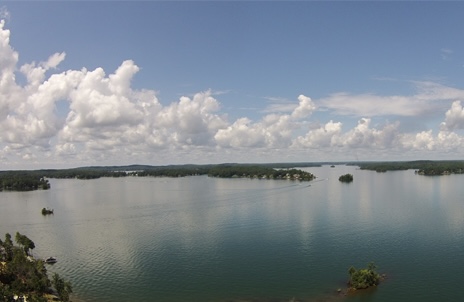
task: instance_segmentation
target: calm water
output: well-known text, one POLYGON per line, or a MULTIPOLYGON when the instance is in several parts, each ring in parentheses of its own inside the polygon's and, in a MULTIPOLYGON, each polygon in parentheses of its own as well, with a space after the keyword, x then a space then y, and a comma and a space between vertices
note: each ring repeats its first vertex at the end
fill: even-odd
POLYGON ((35 257, 57 256, 58 264, 47 267, 73 282, 76 301, 288 301, 292 298, 308 301, 462 301, 461 287, 464 276, 464 175, 433 177, 417 176, 411 171, 379 173, 358 170, 354 167, 339 166, 306 169, 319 177, 315 182, 307 183, 273 180, 218 179, 202 176, 182 178, 104 178, 96 180, 51 180, 51 190, 30 192, 0 192, 0 234, 21 232, 36 242, 35 257), (332 291, 344 285, 350 265, 364 266, 374 260, 382 273, 388 273, 389 279, 374 290, 349 297, 337 297, 332 291), (346 173, 354 174, 354 183, 346 185, 339 182, 337 177, 346 173), (39 211, 44 207, 55 208, 55 215, 43 217, 39 211))

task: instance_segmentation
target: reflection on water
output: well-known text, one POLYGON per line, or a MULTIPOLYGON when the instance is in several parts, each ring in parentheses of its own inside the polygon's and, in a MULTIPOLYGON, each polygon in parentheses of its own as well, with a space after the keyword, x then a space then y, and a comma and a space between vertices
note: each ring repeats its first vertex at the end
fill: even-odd
POLYGON ((4 192, 0 194, 0 229, 1 233, 21 231, 36 242, 34 254, 38 257, 56 256, 60 261, 49 270, 58 272, 72 281, 78 299, 85 301, 286 301, 293 299, 301 301, 417 301, 458 300, 459 278, 448 278, 453 274, 459 276, 464 257, 463 230, 464 216, 462 175, 435 177, 416 176, 413 171, 380 173, 359 170, 354 167, 338 166, 307 169, 318 177, 316 181, 305 183, 278 180, 218 179, 203 176, 180 178, 104 178, 96 180, 51 180, 52 189, 48 191, 24 192, 4 192), (374 260, 381 270, 390 275, 389 280, 374 291, 348 297, 334 295, 334 289, 344 286, 349 265, 363 266, 374 260), (354 182, 350 184, 339 183, 338 176, 347 173, 354 174, 354 182), (55 208, 55 215, 42 216, 39 211, 44 207, 55 208))

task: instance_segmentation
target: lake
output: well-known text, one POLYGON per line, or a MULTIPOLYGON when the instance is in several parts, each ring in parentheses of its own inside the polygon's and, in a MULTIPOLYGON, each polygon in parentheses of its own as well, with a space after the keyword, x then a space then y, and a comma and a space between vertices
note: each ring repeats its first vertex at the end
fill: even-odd
POLYGON ((433 177, 415 175, 413 170, 378 173, 341 165, 334 167, 303 168, 318 176, 313 182, 296 182, 285 180, 223 179, 200 176, 180 178, 104 178, 93 180, 50 179, 51 189, 46 191, 0 193, 0 235, 3 240, 5 232, 25 234, 35 242, 34 256, 42 258, 55 255, 59 263, 47 266, 49 272, 57 272, 74 285, 73 301, 164 301, 168 302, 191 301, 289 301, 294 298, 302 301, 460 301, 464 266, 464 174, 433 177), (381 273, 387 273, 388 279, 375 289, 344 297, 337 296, 334 291, 345 286, 349 266, 364 267, 373 260, 381 273), (339 183, 338 176, 352 173, 355 181, 350 184, 339 183), (54 208, 55 215, 41 216, 42 207, 54 208))

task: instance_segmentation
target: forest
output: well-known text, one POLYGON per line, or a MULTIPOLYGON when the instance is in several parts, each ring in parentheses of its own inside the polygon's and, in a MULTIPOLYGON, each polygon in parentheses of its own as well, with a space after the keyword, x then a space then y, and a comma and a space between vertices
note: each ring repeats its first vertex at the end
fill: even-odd
POLYGON ((308 166, 316 166, 320 164, 306 163, 299 163, 291 165, 287 163, 277 164, 230 164, 208 165, 180 165, 158 166, 137 165, 123 166, 93 167, 87 167, 68 169, 48 169, 24 171, 0 171, 0 191, 26 191, 51 188, 47 178, 68 179, 96 179, 102 177, 123 177, 132 176, 145 177, 149 176, 154 177, 182 177, 200 175, 208 175, 211 177, 250 177, 284 179, 312 180, 315 177, 310 173, 290 168, 297 166, 301 167, 308 166))
POLYGON ((417 175, 433 176, 464 173, 464 161, 453 160, 447 161, 437 161, 420 160, 414 161, 370 162, 335 162, 313 163, 309 162, 287 163, 243 164, 234 163, 199 165, 190 164, 182 165, 153 166, 147 165, 109 166, 98 166, 67 169, 49 169, 14 171, 0 171, 0 191, 16 191, 45 190, 50 188, 48 178, 91 179, 96 179, 102 177, 150 176, 155 177, 182 177, 200 175, 206 175, 213 177, 231 178, 236 177, 278 179, 312 180, 316 177, 308 172, 296 169, 306 167, 318 167, 324 165, 337 164, 354 165, 366 170, 373 170, 379 172, 414 169, 417 175))
POLYGON ((284 179, 311 181, 316 177, 312 174, 298 169, 274 169, 269 167, 256 165, 257 166, 242 166, 234 165, 230 166, 226 165, 219 165, 214 167, 209 170, 208 175, 212 177, 231 178, 249 178, 272 179, 284 179))
POLYGON ((34 172, 30 171, 8 171, 6 172, 0 172, 0 191, 28 191, 41 189, 45 190, 50 188, 49 181, 43 176, 34 172))
POLYGON ((368 162, 350 163, 350 165, 356 165, 365 170, 373 170, 378 172, 382 172, 400 170, 410 170, 408 169, 416 170, 416 173, 420 175, 432 176, 454 174, 460 174, 464 173, 464 160, 433 161, 429 160, 418 160, 416 161, 405 161, 383 162, 368 162))

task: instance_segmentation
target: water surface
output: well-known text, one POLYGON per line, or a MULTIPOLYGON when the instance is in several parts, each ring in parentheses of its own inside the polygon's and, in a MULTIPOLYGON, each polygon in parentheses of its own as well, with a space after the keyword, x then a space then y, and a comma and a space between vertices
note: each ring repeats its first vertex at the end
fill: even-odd
POLYGON ((355 167, 339 166, 333 167, 305 168, 319 178, 312 182, 296 182, 283 180, 221 179, 200 176, 181 178, 103 178, 95 180, 50 180, 52 188, 46 191, 0 193, 0 233, 24 233, 36 243, 35 257, 56 256, 60 261, 49 268, 72 282, 77 300, 88 301, 287 301, 293 298, 307 301, 458 301, 462 299, 460 292, 464 263, 464 175, 429 177, 415 175, 413 171, 379 173, 359 170, 355 167), (336 297, 334 290, 345 285, 349 266, 361 267, 374 260, 381 272, 387 273, 388 279, 375 290, 348 297, 336 297), (354 182, 350 184, 339 183, 338 177, 346 173, 354 174, 354 182), (54 208, 55 215, 42 216, 40 210, 44 207, 54 208))

